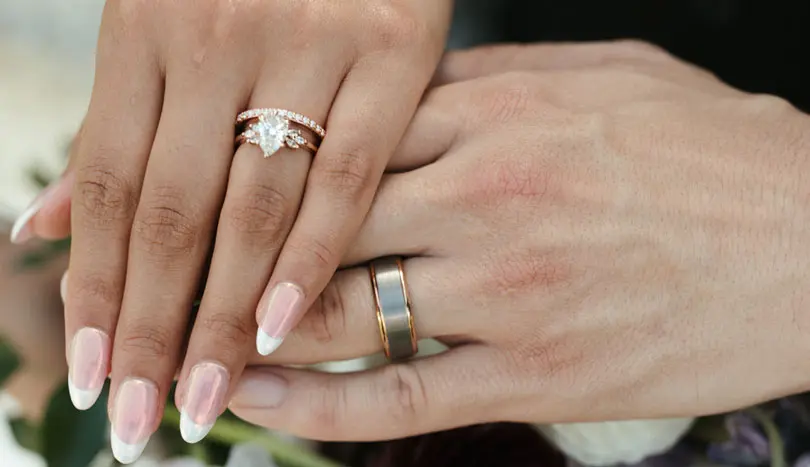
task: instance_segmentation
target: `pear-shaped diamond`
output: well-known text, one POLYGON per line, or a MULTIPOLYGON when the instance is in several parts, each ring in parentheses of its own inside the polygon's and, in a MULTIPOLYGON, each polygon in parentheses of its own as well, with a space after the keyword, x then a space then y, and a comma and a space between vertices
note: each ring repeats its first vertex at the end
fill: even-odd
POLYGON ((264 154, 264 157, 269 157, 285 145, 285 141, 289 128, 289 122, 282 117, 275 115, 263 115, 253 127, 258 139, 258 143, 264 154))

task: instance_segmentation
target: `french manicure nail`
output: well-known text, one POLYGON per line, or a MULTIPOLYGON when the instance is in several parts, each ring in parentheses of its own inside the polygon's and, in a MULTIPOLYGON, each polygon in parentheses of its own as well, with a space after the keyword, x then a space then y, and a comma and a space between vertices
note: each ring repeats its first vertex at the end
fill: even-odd
POLYGON ((264 370, 257 371, 247 371, 243 374, 231 400, 230 406, 244 408, 274 408, 280 406, 286 396, 288 388, 288 384, 286 380, 280 376, 264 370))
POLYGON ((69 173, 51 184, 40 193, 17 219, 13 225, 10 237, 13 244, 22 244, 30 240, 34 237, 34 232, 30 222, 50 200, 54 196, 61 196, 60 193, 67 193, 69 196, 69 189, 72 185, 73 173, 69 173))
POLYGON ((108 364, 110 356, 110 340, 107 334, 98 329, 86 327, 79 330, 74 336, 71 343, 69 355, 69 373, 68 384, 70 396, 74 406, 80 410, 87 410, 96 402, 103 388, 108 372, 108 364))
POLYGON ((13 244, 21 244, 25 243, 33 238, 34 234, 31 224, 31 220, 40 210, 43 206, 45 201, 45 196, 48 190, 46 188, 46 191, 39 195, 17 219, 12 228, 10 239, 13 244))
POLYGON ((204 362, 194 366, 190 372, 182 407, 181 412, 180 431, 184 440, 189 443, 195 443, 200 441, 206 436, 213 426, 219 413, 222 409, 230 380, 229 372, 221 365, 211 362, 204 362))
POLYGON ((156 421, 158 401, 158 391, 156 385, 150 381, 138 378, 127 378, 118 389, 112 415, 111 440, 111 445, 114 457, 122 464, 131 464, 139 458, 147 444, 156 421))
POLYGON ((67 289, 68 271, 66 271, 63 275, 60 281, 60 294, 63 304, 65 304, 67 289))
POLYGON ((262 318, 257 335, 257 349, 260 354, 266 356, 275 351, 281 344, 286 336, 292 329, 302 313, 305 298, 302 290, 293 283, 279 283, 263 298, 259 308, 263 311, 262 318))

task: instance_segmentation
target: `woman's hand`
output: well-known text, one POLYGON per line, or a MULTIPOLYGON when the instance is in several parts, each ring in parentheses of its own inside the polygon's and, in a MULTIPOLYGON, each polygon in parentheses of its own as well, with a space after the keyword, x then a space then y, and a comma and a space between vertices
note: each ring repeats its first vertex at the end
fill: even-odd
POLYGON ((416 170, 385 176, 371 211, 344 265, 282 349, 255 364, 303 364, 362 356, 381 348, 368 269, 351 265, 389 255, 402 255, 418 336, 443 340, 453 348, 444 354, 355 374, 323 374, 273 366, 247 370, 231 403, 233 412, 251 422, 311 438, 335 440, 386 439, 488 421, 570 422, 680 416, 723 411, 806 389, 810 383, 810 312, 810 246, 808 226, 810 119, 778 98, 746 94, 651 47, 629 43, 494 49, 451 56, 439 81, 464 79, 501 70, 524 70, 437 87, 426 97, 392 162, 395 168, 416 170))
MULTIPOLYGON (((173 377, 181 365, 177 402, 183 409, 183 434, 188 441, 200 440, 225 406, 231 381, 238 378, 256 343, 263 354, 274 350, 324 288, 366 215, 383 170, 407 126, 442 54, 451 8, 450 0, 246 1, 213 0, 185 2, 127 0, 107 2, 100 36, 95 87, 77 153, 72 210, 72 243, 66 307, 66 326, 74 401, 80 409, 92 406, 109 371, 112 379, 113 444, 120 461, 133 461, 156 426, 173 377), (303 150, 282 149, 267 160, 256 146, 244 145, 234 154, 234 118, 242 110, 267 107, 286 108, 326 125, 328 133, 314 159, 303 150), (212 257, 204 297, 186 350, 183 342, 190 311, 209 253, 212 257)), ((20 240, 32 233, 27 225, 16 230, 20 240)), ((17 227, 30 221, 30 211, 17 227)))

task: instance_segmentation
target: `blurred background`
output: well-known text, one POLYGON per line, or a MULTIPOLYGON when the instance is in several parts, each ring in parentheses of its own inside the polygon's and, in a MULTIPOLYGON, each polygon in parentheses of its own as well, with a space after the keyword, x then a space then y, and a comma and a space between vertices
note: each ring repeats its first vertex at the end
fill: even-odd
POLYGON ((28 167, 37 165, 54 172, 60 167, 65 146, 78 126, 86 108, 92 82, 93 66, 93 55, 103 0, 0 0, 0 216, 8 218, 23 210, 37 189, 28 178, 19 176, 28 167))

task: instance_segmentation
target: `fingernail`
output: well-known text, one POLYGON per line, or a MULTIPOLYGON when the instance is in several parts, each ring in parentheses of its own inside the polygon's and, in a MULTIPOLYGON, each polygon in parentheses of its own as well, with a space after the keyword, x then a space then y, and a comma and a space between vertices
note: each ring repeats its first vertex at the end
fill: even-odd
POLYGON ((252 408, 274 408, 280 406, 286 396, 288 388, 287 380, 273 373, 265 371, 246 371, 243 375, 235 391, 230 404, 233 407, 252 408))
POLYGON ((200 441, 206 436, 213 426, 223 406, 230 379, 229 372, 221 365, 211 362, 204 362, 194 366, 190 373, 181 413, 180 429, 183 439, 189 443, 195 443, 200 441))
POLYGON ((60 294, 63 304, 65 303, 67 289, 68 271, 66 271, 63 275, 60 281, 60 294))
POLYGON ((303 311, 304 297, 303 291, 293 283, 279 283, 263 298, 260 307, 263 311, 262 318, 257 335, 257 349, 260 354, 266 356, 275 351, 281 344, 286 336, 294 327, 303 311))
POLYGON ((128 378, 119 387, 113 409, 111 433, 111 445, 114 457, 122 464, 131 464, 139 458, 147 444, 156 421, 158 400, 158 391, 155 384, 147 380, 136 378, 128 378))
POLYGON ((30 222, 43 206, 45 201, 43 194, 38 196, 21 215, 16 220, 12 228, 10 239, 13 244, 22 244, 32 239, 34 235, 30 222))
POLYGON ((56 192, 61 192, 64 190, 57 190, 57 188, 70 183, 72 173, 52 183, 42 191, 40 193, 17 219, 13 225, 10 237, 12 243, 17 244, 22 244, 30 240, 34 237, 34 232, 30 222, 40 211, 56 192))
POLYGON ((71 343, 69 358, 69 375, 68 384, 70 396, 74 406, 80 410, 87 410, 96 402, 103 388, 108 372, 108 364, 110 356, 110 340, 107 334, 100 330, 93 328, 82 328, 74 336, 71 343))

